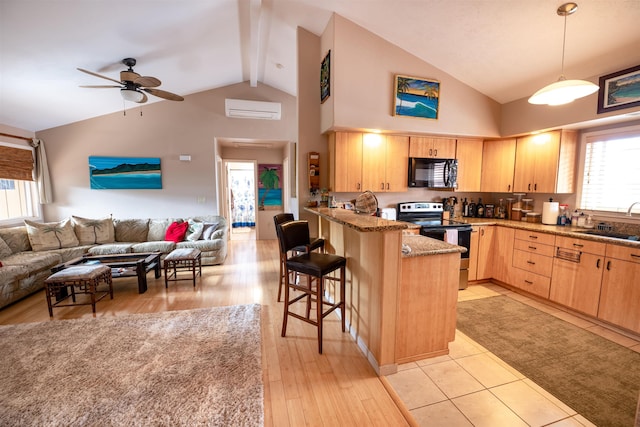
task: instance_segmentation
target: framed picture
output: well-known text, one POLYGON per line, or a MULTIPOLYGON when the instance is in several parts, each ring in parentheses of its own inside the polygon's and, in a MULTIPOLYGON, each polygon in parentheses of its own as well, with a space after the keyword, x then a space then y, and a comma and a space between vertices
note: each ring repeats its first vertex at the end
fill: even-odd
POLYGON ((331 51, 329 51, 323 60, 321 65, 320 78, 320 83, 321 103, 324 103, 330 95, 330 57, 331 51))
POLYGON ((599 81, 598 104, 598 108, 597 113, 600 114, 616 110, 640 106, 640 65, 635 67, 630 68, 600 77, 599 81))
POLYGON ((160 158, 118 157, 110 157, 90 156, 88 159, 89 165, 90 189, 162 189, 161 169, 160 158))
POLYGON ((258 164, 258 210, 277 210, 282 209, 282 164, 258 164))
POLYGON ((394 90, 395 94, 394 115, 399 116, 405 116, 432 119, 437 119, 439 110, 440 83, 435 80, 406 76, 396 75, 395 80, 395 86, 394 90))

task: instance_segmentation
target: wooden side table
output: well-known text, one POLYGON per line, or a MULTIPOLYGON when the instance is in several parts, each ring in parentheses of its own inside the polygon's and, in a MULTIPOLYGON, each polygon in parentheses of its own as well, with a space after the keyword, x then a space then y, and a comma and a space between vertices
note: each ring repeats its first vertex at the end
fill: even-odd
POLYGON ((105 265, 81 265, 68 267, 49 276, 45 281, 45 296, 47 300, 48 308, 50 317, 53 317, 53 307, 80 305, 91 305, 94 314, 96 311, 96 302, 108 295, 113 299, 113 292, 111 268, 105 265), (90 302, 76 302, 76 293, 90 295, 90 302), (107 290, 98 290, 98 286, 102 283, 107 284, 107 290), (71 303, 62 304, 69 298, 73 299, 71 303), (69 287, 70 293, 66 292, 69 287), (67 294, 62 298, 59 296, 67 294))

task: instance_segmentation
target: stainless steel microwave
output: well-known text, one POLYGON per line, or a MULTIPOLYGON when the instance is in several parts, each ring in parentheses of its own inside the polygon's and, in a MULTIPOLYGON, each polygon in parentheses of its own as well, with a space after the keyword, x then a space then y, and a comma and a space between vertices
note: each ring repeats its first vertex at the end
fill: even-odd
POLYGON ((420 158, 413 158, 409 158, 408 177, 408 187, 420 187, 436 189, 453 189, 457 187, 457 173, 458 161, 454 159, 420 158))

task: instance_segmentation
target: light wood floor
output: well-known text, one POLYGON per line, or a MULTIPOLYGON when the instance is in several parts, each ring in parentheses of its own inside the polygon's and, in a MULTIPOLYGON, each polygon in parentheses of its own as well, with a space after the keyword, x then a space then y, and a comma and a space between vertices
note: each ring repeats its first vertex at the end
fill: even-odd
MULTIPOLYGON (((276 302, 278 282, 278 253, 276 240, 235 240, 229 242, 229 253, 224 265, 203 267, 203 276, 194 288, 190 281, 173 282, 165 290, 164 277, 155 280, 152 273, 148 274, 149 290, 139 296, 135 279, 114 279, 114 300, 104 299, 97 304, 97 317, 106 317, 132 313, 145 313, 206 307, 258 303, 262 304, 262 348, 265 414, 265 426, 335 426, 339 425, 376 426, 402 426, 409 425, 375 373, 349 334, 341 332, 338 318, 332 314, 325 322, 324 355, 317 354, 316 328, 295 319, 289 320, 287 338, 280 337, 283 304, 276 302)), ((0 324, 50 321, 43 290, 0 311, 0 324)), ((90 306, 54 308, 54 320, 93 317, 90 306)))

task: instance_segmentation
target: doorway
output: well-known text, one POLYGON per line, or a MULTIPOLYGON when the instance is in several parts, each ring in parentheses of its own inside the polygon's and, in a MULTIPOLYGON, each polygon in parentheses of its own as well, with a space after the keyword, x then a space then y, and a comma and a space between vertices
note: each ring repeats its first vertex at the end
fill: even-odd
POLYGON ((256 161, 225 161, 227 199, 227 216, 229 220, 230 227, 229 234, 231 240, 256 240, 256 202, 255 185, 256 161))

